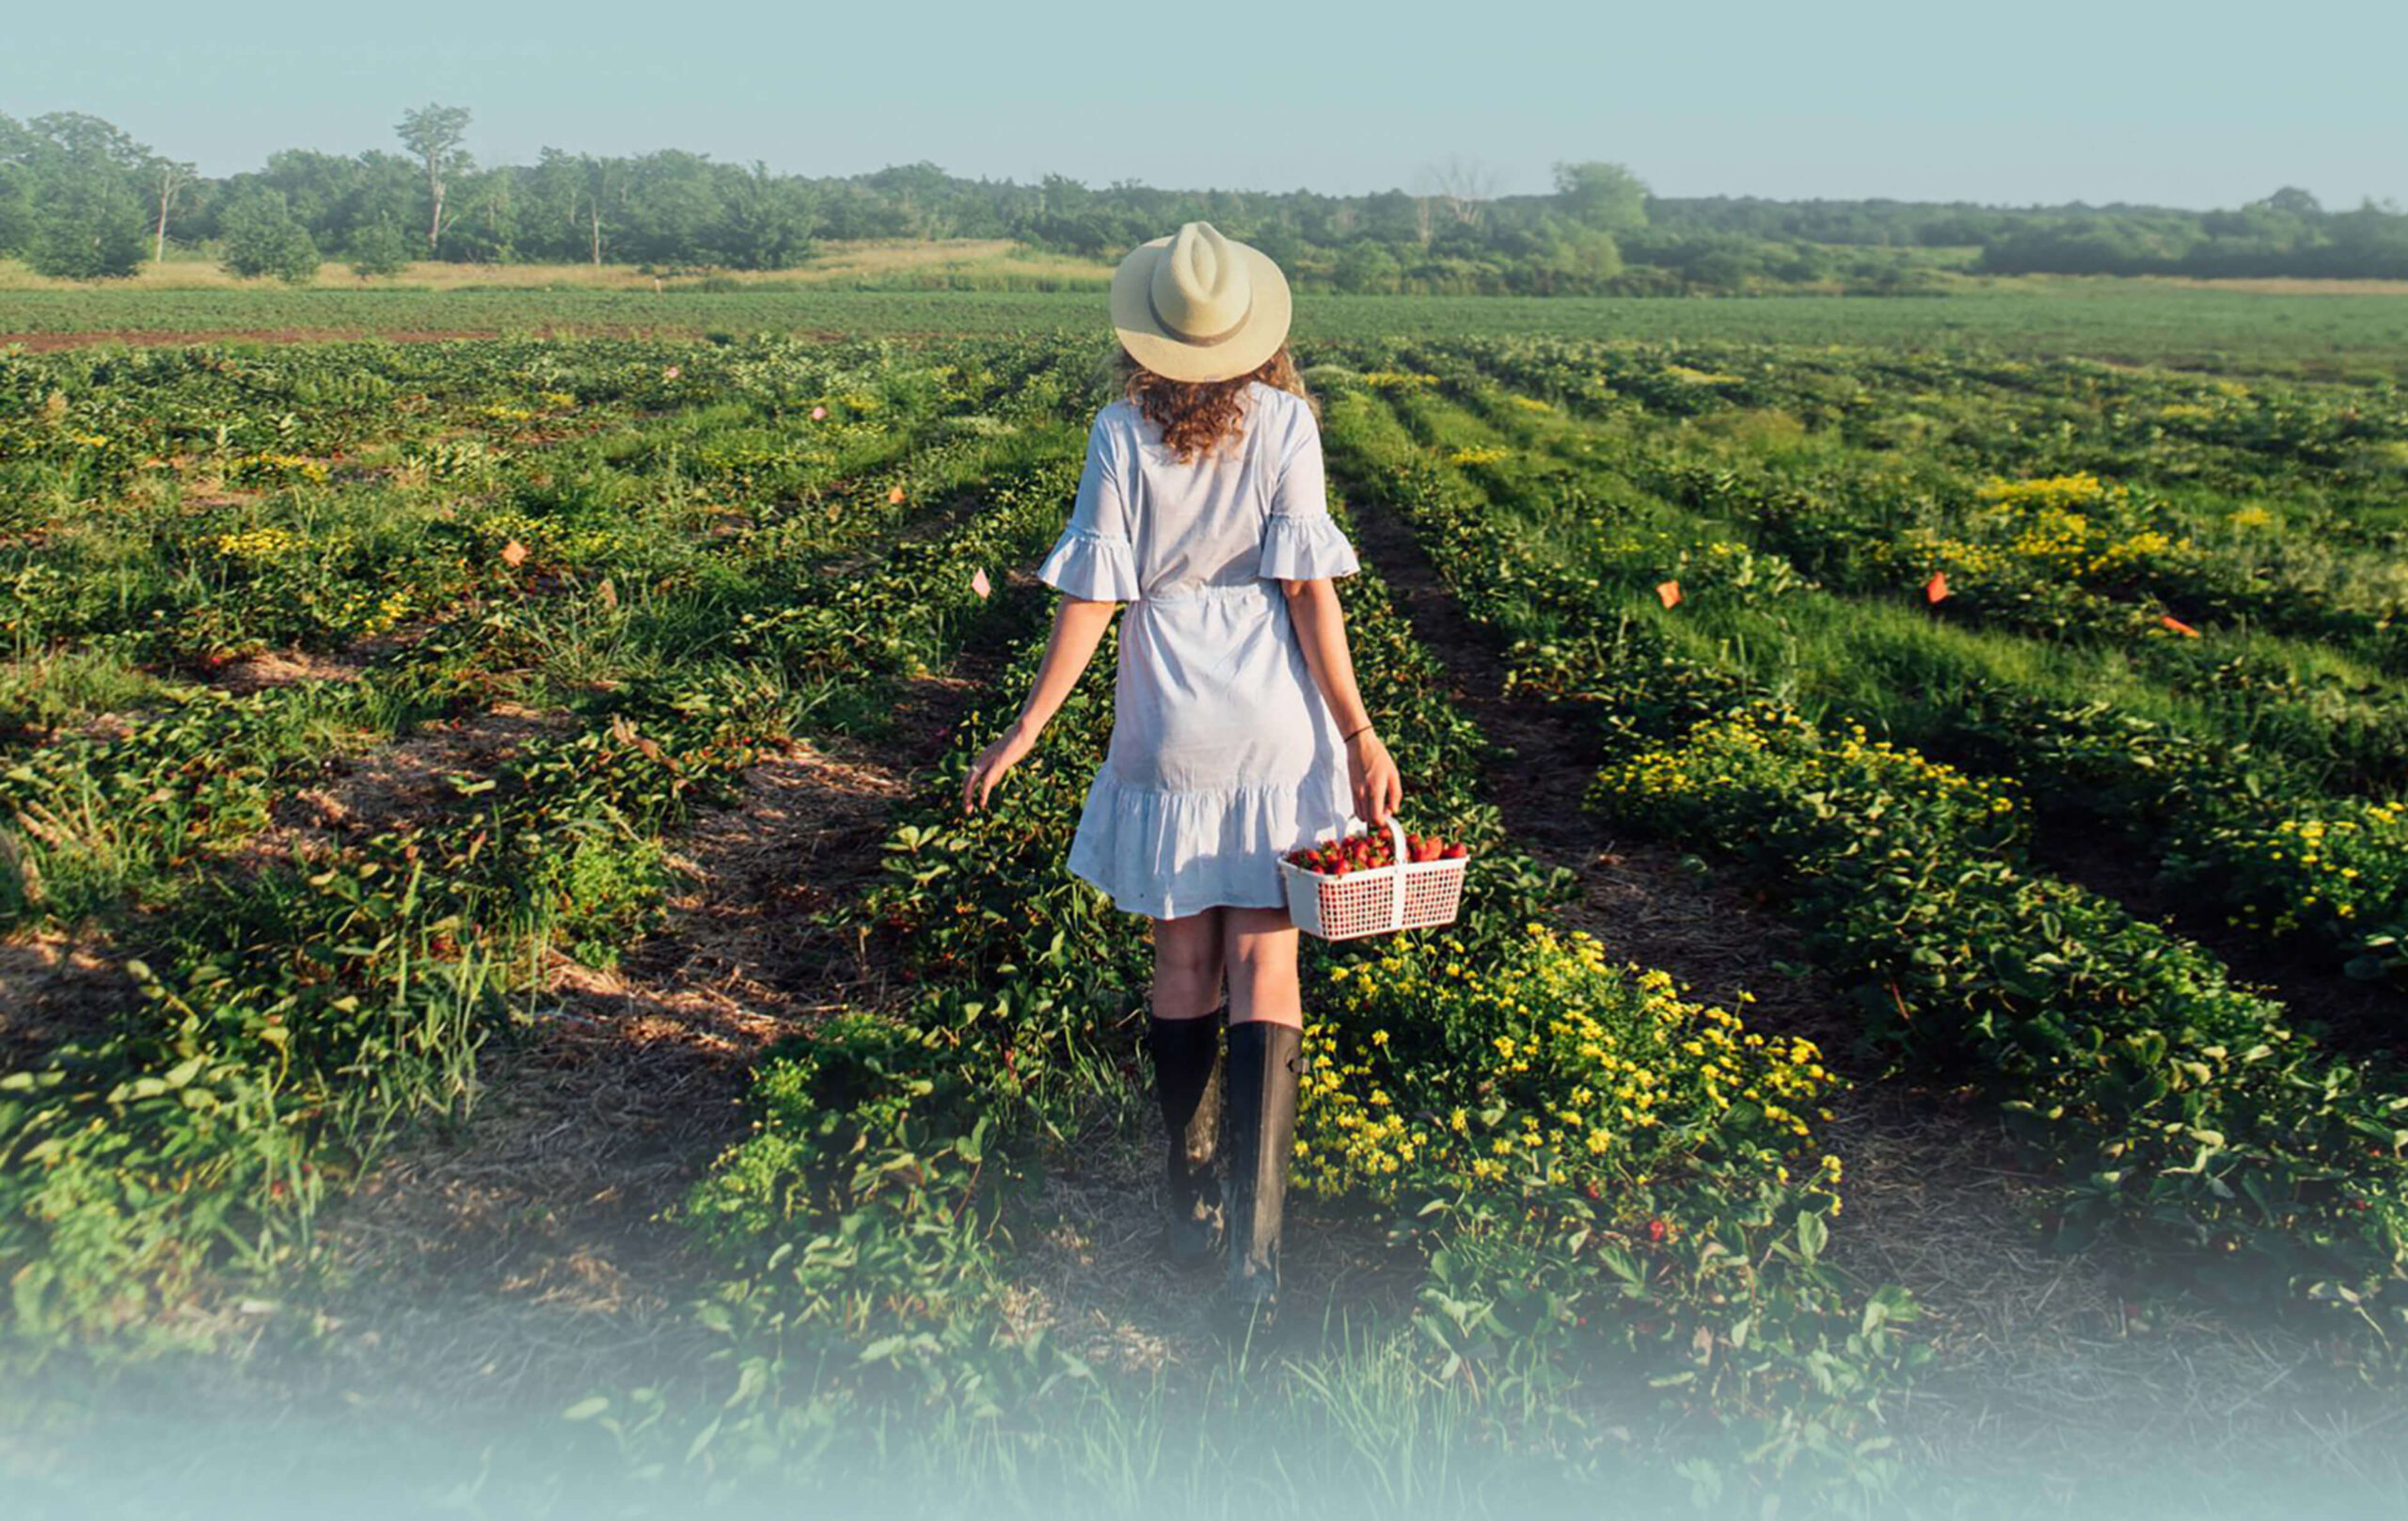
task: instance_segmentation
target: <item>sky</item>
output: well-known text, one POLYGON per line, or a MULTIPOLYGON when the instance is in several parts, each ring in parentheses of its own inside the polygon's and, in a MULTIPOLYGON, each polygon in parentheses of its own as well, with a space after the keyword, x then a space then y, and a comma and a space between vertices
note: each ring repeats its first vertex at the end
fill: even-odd
POLYGON ((467 147, 483 162, 532 162, 544 146, 608 154, 678 148, 787 172, 843 175, 923 160, 978 177, 1339 193, 1424 188, 1433 166, 1450 160, 1482 171, 1499 193, 1545 192, 1558 160, 1621 162, 1658 194, 2228 207, 2297 184, 2337 210, 2371 197, 2408 205, 2408 4, 2400 0, 2293 0, 2284 8, 2213 0, 2023 0, 2008 8, 1879 0, 1458 4, 1014 0, 974 6, 889 0, 552 5, 432 0, 398 6, 140 0, 14 7, 0 42, 0 114, 87 111, 214 175, 255 167, 275 149, 389 149, 403 111, 432 101, 473 110, 467 147))

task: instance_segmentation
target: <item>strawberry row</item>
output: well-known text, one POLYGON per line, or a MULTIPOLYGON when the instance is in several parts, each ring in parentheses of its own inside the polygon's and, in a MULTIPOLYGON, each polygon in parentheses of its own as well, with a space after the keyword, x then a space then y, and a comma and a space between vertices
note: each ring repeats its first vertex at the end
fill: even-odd
MULTIPOLYGON (((1599 594, 1643 594, 1669 574, 1684 605, 1668 633, 1695 652, 1719 642, 1743 653, 1755 680, 1798 682, 1831 705, 1946 760, 2025 781, 2049 817, 2118 829, 2154 854, 2170 884, 2222 898, 2238 931, 2314 943, 2359 977, 2408 976, 2408 808, 2391 797, 2400 752, 2344 717, 2287 730, 2266 711, 2253 718, 2260 746, 2223 727, 2215 709, 2124 678, 2101 700, 2049 668, 2061 647, 2040 656, 2018 637, 1931 624, 1927 618, 1834 596, 1798 577, 1782 556, 1710 537, 1716 531, 1627 485, 1617 449, 1610 467, 1593 452, 1596 437, 1557 435, 1568 469, 1545 468, 1507 449, 1465 466, 1423 462, 1443 475, 1452 470, 1541 550, 1489 574, 1514 582, 1537 638, 1589 628, 1599 594), (2369 754, 2374 796, 2329 794, 2311 765, 2332 747, 2369 754), (2307 737, 2286 754, 2284 733, 2307 737), (1653 536, 1636 526, 1659 514, 1653 536)), ((1406 393, 1390 404, 1406 431, 1461 456, 1467 419, 1425 396, 1406 393)), ((2102 657, 2083 671, 2113 684, 2121 666, 2102 657)), ((1413 452, 1402 432, 1386 432, 1382 445, 1402 459, 1413 452)), ((1396 428, 1375 416, 1363 425, 1376 433, 1396 428)))
MULTIPOLYGON (((146 1002, 100 1035, 56 1047, 38 1066, 0 1078, 0 1266, 18 1286, 16 1330, 33 1339, 140 1337, 215 1275, 289 1272, 320 1206, 409 1114, 467 1103, 481 1047, 513 1004, 539 990, 554 950, 602 962, 656 924, 669 878, 657 835, 802 725, 808 703, 786 673, 802 651, 793 644, 737 660, 707 653, 589 701, 569 732, 535 737, 491 775, 455 779, 456 801, 438 816, 255 870, 201 869, 138 927, 146 955, 128 966, 146 1002)), ((975 631, 985 601, 971 586, 974 569, 1023 558, 1054 530, 1059 461, 989 482, 990 502, 939 541, 897 547, 843 594, 863 617, 918 621, 901 648, 919 670, 975 631)), ((460 679, 433 641, 395 668, 460 679)), ((890 704, 898 664, 854 674, 865 696, 890 704)), ((256 712, 332 700, 322 685, 271 695, 256 712)), ((277 773, 254 764, 243 783, 256 790, 277 773)))
POLYGON ((2020 789, 1985 783, 1854 730, 1815 724, 1737 672, 1687 652, 1660 624, 1591 596, 1585 622, 1563 565, 1530 565, 1478 491, 1402 443, 1367 394, 1335 405, 1330 434, 1347 475, 1409 520, 1472 616, 1523 641, 1513 654, 1516 682, 1598 712, 1617 758, 1600 780, 1597 806, 1721 859, 1808 924, 1818 957, 1861 995, 1870 1043, 1989 1082, 2039 1159, 2064 1176, 2060 1226, 2068 1235, 2112 1221, 2147 1238, 2226 1296, 2336 1306, 2387 1343, 2408 1328, 2400 1285, 2408 1263, 2408 1096, 2386 1072, 2332 1056, 2292 1028, 2279 1005, 2231 985, 2213 957, 2078 888, 2030 873, 2020 861, 2020 789))

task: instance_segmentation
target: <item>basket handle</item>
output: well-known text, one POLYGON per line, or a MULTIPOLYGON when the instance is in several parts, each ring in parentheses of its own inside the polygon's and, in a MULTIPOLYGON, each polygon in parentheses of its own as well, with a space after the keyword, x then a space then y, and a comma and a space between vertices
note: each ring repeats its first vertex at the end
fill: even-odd
POLYGON ((1389 929, 1394 931, 1402 928, 1405 906, 1405 874, 1402 868, 1409 862, 1405 833, 1392 812, 1386 822, 1391 835, 1393 847, 1393 862, 1392 898, 1389 929))

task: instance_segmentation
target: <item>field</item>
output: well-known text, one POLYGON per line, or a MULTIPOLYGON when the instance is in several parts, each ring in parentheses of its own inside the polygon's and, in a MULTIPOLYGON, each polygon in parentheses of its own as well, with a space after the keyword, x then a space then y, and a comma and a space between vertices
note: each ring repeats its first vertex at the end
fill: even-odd
POLYGON ((1921 302, 1317 301, 1298 313, 1342 518, 1368 567, 1343 583, 1359 672, 1407 777, 1409 817, 1475 848, 1466 912, 1449 931, 1307 949, 1308 1050, 1287 1274, 1303 1308, 1252 1344, 1215 1339, 1200 1289, 1149 1257, 1158 1146, 1140 1049, 1144 936, 1060 866, 1111 713, 1100 668, 988 815, 958 816, 958 776, 1025 689, 1051 602, 1027 573, 1062 526, 1101 378, 1090 296, 636 293, 6 293, 0 327, 33 330, 651 327, 652 333, 0 354, 0 1489, 17 1513, 213 1513, 270 1493, 325 1512, 790 1509, 794 1492, 941 1513, 1546 1513, 2136 1515, 2398 1513, 2408 1260, 2408 306, 2379 298, 2160 292, 1921 302))
MULTIPOLYGON (((2169 280, 2034 279, 1942 296, 1886 298, 1779 295, 1729 299, 1316 296, 1298 306, 1297 334, 1315 341, 1535 336, 1617 341, 1863 345, 2037 358, 2074 353, 2109 362, 2205 368, 2347 381, 2397 380, 2408 368, 2408 303, 2390 293, 2281 293, 2187 288, 2169 280)), ((186 342, 307 339, 634 335, 689 339, 771 333, 843 338, 1058 334, 1072 339, 1092 331, 1099 296, 1066 273, 1064 291, 987 289, 990 279, 972 267, 958 275, 962 290, 835 289, 805 279, 766 279, 738 290, 675 281, 663 290, 591 285, 582 271, 556 288, 524 289, 504 270, 475 286, 403 285, 388 289, 150 289, 53 285, 39 289, 0 289, 0 344, 40 349, 120 340, 186 342)), ((888 266, 875 282, 893 286, 918 275, 888 266)))

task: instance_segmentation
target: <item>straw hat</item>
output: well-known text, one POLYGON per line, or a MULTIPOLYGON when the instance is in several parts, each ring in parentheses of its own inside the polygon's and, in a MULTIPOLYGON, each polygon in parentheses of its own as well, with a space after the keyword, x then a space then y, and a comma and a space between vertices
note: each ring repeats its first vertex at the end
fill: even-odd
POLYGON ((1246 244, 1228 239, 1207 222, 1188 222, 1171 236, 1151 240, 1133 249, 1117 269, 1110 294, 1111 319, 1121 342, 1142 366, 1171 380, 1196 382, 1229 379, 1251 372, 1273 356, 1286 339, 1291 317, 1291 294, 1284 275, 1270 258, 1246 244))

